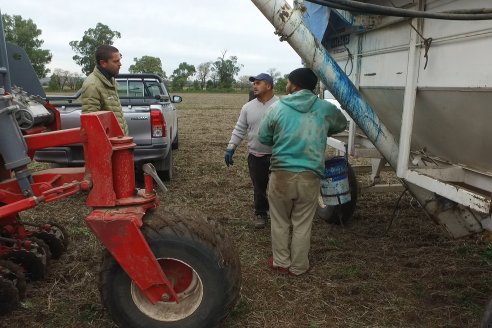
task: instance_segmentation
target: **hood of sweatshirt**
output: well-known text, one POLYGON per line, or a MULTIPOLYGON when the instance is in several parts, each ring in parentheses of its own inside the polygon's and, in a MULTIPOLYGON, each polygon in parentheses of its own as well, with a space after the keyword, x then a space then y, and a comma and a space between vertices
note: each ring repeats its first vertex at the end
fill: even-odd
POLYGON ((300 112, 305 113, 309 112, 314 104, 318 98, 312 91, 303 89, 294 93, 280 98, 280 102, 296 111, 300 112))

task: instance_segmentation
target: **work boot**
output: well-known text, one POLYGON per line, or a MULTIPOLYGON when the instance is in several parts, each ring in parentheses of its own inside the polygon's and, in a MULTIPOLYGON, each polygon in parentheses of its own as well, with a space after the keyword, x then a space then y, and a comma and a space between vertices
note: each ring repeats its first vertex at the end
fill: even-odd
POLYGON ((256 215, 255 219, 253 220, 254 226, 257 229, 261 229, 265 227, 267 222, 268 216, 259 214, 261 215, 256 215))

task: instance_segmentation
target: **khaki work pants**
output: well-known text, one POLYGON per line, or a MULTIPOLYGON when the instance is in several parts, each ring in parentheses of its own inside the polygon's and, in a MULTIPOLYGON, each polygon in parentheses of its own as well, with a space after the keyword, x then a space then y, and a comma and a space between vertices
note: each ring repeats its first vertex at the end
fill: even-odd
POLYGON ((320 187, 320 178, 312 172, 303 172, 297 173, 285 171, 272 171, 270 177, 268 188, 268 198, 270 206, 271 230, 273 259, 274 265, 286 268, 289 268, 290 272, 297 275, 304 273, 309 269, 309 263, 308 256, 310 245, 312 223, 317 207, 317 203, 320 187), (292 226, 292 238, 290 238, 290 226, 292 226))

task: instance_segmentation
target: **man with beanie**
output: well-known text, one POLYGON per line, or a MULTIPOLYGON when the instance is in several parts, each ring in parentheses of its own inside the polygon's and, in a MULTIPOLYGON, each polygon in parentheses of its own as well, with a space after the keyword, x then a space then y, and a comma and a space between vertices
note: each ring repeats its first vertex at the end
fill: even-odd
POLYGON ((247 135, 248 143, 248 165, 250 177, 253 183, 255 215, 254 224, 255 228, 264 228, 267 222, 269 206, 266 191, 268 183, 271 152, 271 147, 259 143, 257 139, 257 135, 260 122, 265 112, 279 98, 273 94, 273 80, 271 76, 265 73, 260 74, 249 78, 253 85, 253 91, 255 98, 250 101, 243 106, 224 155, 226 166, 233 165, 233 156, 236 148, 247 135))
POLYGON ((324 166, 326 142, 327 137, 344 130, 347 122, 343 114, 333 105, 317 97, 313 92, 317 84, 317 77, 310 68, 298 68, 289 74, 286 90, 288 95, 279 99, 265 116, 261 123, 258 136, 260 142, 266 145, 272 146, 271 171, 268 193, 270 208, 272 244, 273 256, 268 259, 268 266, 279 273, 285 274, 300 275, 307 272, 310 268, 308 256, 310 245, 312 222, 316 211, 321 179, 324 174, 324 166), (288 234, 292 225, 292 237, 288 234))

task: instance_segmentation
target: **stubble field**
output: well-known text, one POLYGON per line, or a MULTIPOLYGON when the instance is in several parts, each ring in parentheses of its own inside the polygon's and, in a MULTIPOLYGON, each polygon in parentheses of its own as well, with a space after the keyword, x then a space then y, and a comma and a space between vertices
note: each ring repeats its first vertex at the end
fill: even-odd
MULTIPOLYGON (((227 94, 183 94, 184 102, 178 105, 180 147, 174 155, 175 175, 167 194, 161 194, 162 206, 174 205, 199 210, 204 216, 221 221, 232 236, 240 256, 242 275, 241 301, 224 323, 224 327, 320 328, 325 327, 478 327, 484 306, 490 296, 492 280, 492 248, 479 235, 453 241, 447 233, 430 221, 410 196, 404 195, 393 216, 399 193, 360 195, 354 223, 348 226, 332 226, 319 219, 314 221, 310 258, 313 268, 308 274, 298 277, 276 275, 265 265, 271 249, 269 228, 256 231, 252 225, 252 189, 246 165, 246 143, 242 144, 236 153, 234 166, 227 168, 223 162, 223 152, 242 105, 247 99, 247 95, 227 94)), ((101 245, 84 225, 84 217, 90 212, 84 205, 84 194, 63 201, 45 205, 21 214, 22 219, 41 223, 54 220, 64 225, 70 233, 70 248, 58 261, 52 261, 47 279, 29 284, 26 299, 19 310, 0 318, 0 327, 114 327, 100 303, 97 285, 101 245)), ((362 185, 367 184, 367 177, 359 176, 362 185)))

